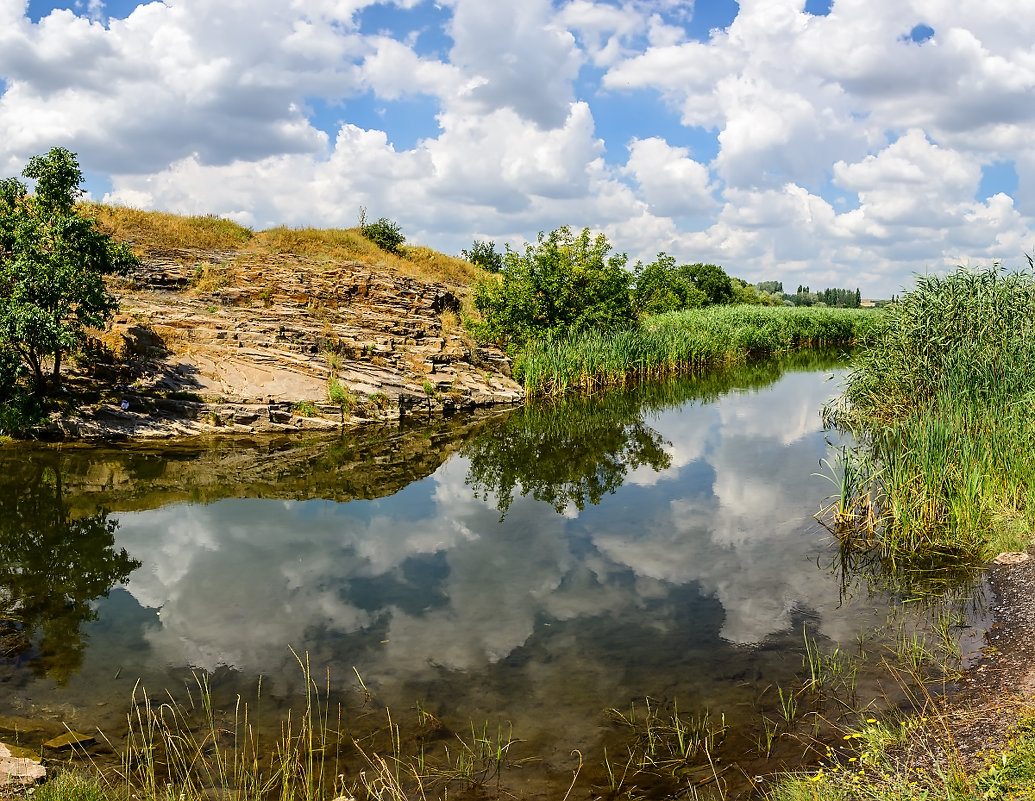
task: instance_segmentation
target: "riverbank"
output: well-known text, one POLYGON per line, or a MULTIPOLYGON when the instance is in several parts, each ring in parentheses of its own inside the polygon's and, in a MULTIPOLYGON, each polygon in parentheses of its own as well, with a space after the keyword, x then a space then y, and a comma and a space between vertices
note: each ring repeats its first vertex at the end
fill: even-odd
POLYGON ((834 749, 817 769, 777 780, 767 797, 772 801, 852 801, 865 798, 875 801, 968 801, 1030 798, 1035 785, 1035 561, 1007 559, 1005 564, 992 564, 987 568, 993 619, 980 659, 942 696, 919 692, 915 712, 897 720, 864 719, 858 728, 845 731, 843 746, 834 749))

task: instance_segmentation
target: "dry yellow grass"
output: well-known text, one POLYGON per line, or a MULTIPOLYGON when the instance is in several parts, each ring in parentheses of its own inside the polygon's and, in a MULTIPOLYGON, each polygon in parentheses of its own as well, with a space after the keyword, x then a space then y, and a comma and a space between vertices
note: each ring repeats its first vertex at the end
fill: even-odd
POLYGON ((404 275, 425 280, 450 282, 463 285, 472 285, 484 275, 484 271, 464 260, 444 254, 423 246, 402 246, 399 255, 386 252, 362 235, 358 228, 342 229, 326 229, 278 227, 256 234, 249 249, 260 250, 264 247, 277 252, 290 253, 318 260, 325 259, 331 261, 353 260, 367 265, 390 269, 404 275))
POLYGON ((231 221, 212 216, 187 216, 92 203, 82 203, 83 213, 96 219, 100 228, 119 240, 129 242, 141 254, 158 250, 191 248, 233 250, 257 254, 268 253, 289 253, 316 262, 354 261, 375 268, 426 281, 447 282, 467 288, 472 286, 485 275, 484 271, 464 260, 443 254, 423 246, 403 246, 399 255, 388 253, 363 236, 358 229, 323 229, 278 227, 256 233, 231 221))
POLYGON ((151 251, 159 249, 196 248, 213 249, 235 249, 244 246, 253 236, 253 232, 243 226, 228 220, 213 216, 187 216, 92 203, 83 203, 79 205, 83 214, 97 220, 100 229, 119 240, 128 242, 141 251, 151 251))

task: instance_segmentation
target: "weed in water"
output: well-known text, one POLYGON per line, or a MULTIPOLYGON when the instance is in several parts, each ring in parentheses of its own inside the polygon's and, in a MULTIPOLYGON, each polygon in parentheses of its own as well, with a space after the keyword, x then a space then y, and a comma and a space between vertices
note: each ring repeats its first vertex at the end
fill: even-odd
POLYGON ((778 686, 777 688, 780 705, 780 710, 784 720, 788 724, 792 724, 797 720, 798 714, 798 702, 796 694, 790 691, 785 694, 783 688, 778 686))

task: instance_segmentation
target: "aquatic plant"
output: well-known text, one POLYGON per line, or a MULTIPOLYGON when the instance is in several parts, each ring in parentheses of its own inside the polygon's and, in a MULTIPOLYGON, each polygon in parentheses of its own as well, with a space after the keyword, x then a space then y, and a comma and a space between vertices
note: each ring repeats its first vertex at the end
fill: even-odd
POLYGON ((933 557, 987 559, 996 551, 1017 549, 1020 534, 1035 524, 1035 506, 1027 502, 1035 482, 1035 279, 1031 273, 1006 273, 998 268, 976 271, 962 268, 944 278, 925 276, 897 303, 884 307, 849 375, 844 396, 825 410, 827 422, 853 434, 859 445, 841 456, 841 493, 824 517, 839 534, 892 559, 929 559, 933 557))
POLYGON ((753 356, 783 353, 806 347, 849 346, 860 340, 877 317, 867 310, 739 306, 714 306, 646 317, 638 328, 623 330, 590 329, 574 335, 551 335, 529 343, 520 362, 520 375, 530 395, 561 394, 571 389, 594 390, 604 387, 622 385, 638 379, 662 377, 702 367, 744 362, 753 356))

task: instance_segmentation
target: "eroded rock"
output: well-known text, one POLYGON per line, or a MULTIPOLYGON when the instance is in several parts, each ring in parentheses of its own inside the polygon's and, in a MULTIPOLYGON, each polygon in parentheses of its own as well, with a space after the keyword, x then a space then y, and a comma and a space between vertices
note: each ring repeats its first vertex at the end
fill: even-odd
POLYGON ((0 742, 0 793, 6 789, 30 787, 46 779, 46 769, 39 760, 25 755, 16 755, 17 749, 0 742))
POLYGON ((510 376, 510 361, 499 349, 475 344, 457 322, 460 301, 449 286, 379 271, 355 262, 318 263, 295 255, 216 251, 164 250, 145 255, 129 289, 118 290, 121 310, 107 331, 96 333, 98 360, 90 366, 94 376, 122 388, 118 394, 51 425, 44 434, 69 439, 163 438, 199 434, 319 431, 371 421, 395 420, 413 409, 440 413, 523 401, 524 391, 510 376), (336 386, 347 394, 332 398, 336 386))

